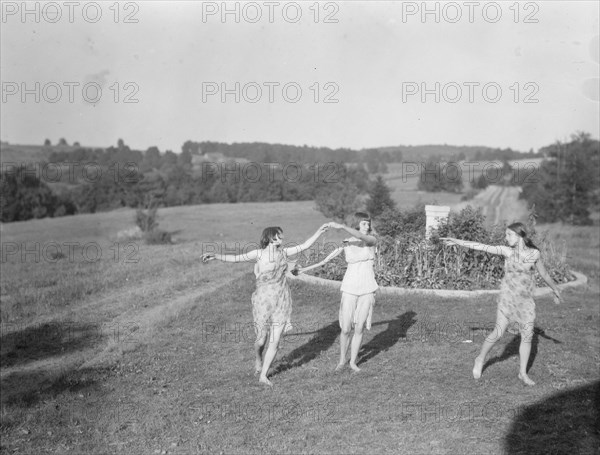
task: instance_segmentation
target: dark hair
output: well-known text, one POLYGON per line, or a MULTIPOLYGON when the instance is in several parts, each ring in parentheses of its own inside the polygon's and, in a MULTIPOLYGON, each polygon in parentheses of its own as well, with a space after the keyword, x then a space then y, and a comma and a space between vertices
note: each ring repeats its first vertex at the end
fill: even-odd
POLYGON ((370 233, 372 229, 372 221, 368 213, 362 212, 356 212, 353 217, 352 220, 351 227, 354 229, 359 230, 361 220, 362 221, 368 221, 369 223, 369 230, 368 232, 370 233))
POLYGON ((529 237, 526 228, 524 224, 519 222, 515 222, 507 227, 518 235, 523 238, 525 245, 529 248, 540 250, 533 242, 529 237))
POLYGON ((268 227, 263 230, 260 241, 260 245, 261 249, 266 248, 272 240, 274 240, 277 235, 283 233, 282 227, 268 227))

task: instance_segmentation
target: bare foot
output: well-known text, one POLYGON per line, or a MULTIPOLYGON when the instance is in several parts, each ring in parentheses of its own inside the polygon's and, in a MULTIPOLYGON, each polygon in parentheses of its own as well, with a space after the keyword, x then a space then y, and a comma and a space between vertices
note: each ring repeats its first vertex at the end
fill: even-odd
POLYGON ((261 376, 259 379, 259 382, 265 384, 269 386, 272 386, 272 382, 266 377, 261 376))
POLYGON ((254 374, 260 374, 262 370, 262 363, 258 361, 256 361, 255 364, 255 370, 254 374))
POLYGON ((345 363, 340 363, 336 366, 335 371, 338 372, 336 371, 340 371, 345 367, 345 363))
POLYGON ((360 372, 362 370, 354 363, 350 363, 350 368, 356 372, 360 372))
POLYGON ((473 376, 475 379, 479 379, 481 377, 483 366, 484 361, 477 356, 475 360, 473 370, 473 376))
POLYGON ((530 386, 534 386, 535 384, 535 382, 529 378, 527 374, 525 374, 519 373, 518 378, 522 381, 527 385, 530 386))

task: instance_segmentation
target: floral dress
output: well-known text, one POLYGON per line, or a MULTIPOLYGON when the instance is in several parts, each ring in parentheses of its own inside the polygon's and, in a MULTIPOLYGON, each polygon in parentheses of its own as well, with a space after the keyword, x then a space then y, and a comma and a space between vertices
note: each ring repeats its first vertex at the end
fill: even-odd
POLYGON ((533 330, 533 325, 535 318, 535 303, 532 297, 535 285, 533 277, 533 269, 531 263, 519 262, 513 256, 506 258, 505 265, 505 275, 501 283, 498 301, 498 309, 509 321, 509 325, 508 329, 510 333, 518 333, 529 327, 533 330))
MULTIPOLYGON (((276 249, 273 260, 267 263, 257 262, 255 265, 254 272, 256 276, 256 289, 252 295, 253 316, 255 331, 258 337, 264 330, 268 330, 270 323, 277 324, 285 324, 285 332, 292 329, 290 321, 292 308, 292 302, 291 293, 286 278, 286 274, 288 269, 288 265, 285 254, 280 249, 276 249)), ((262 254, 270 254, 267 251, 262 254)))

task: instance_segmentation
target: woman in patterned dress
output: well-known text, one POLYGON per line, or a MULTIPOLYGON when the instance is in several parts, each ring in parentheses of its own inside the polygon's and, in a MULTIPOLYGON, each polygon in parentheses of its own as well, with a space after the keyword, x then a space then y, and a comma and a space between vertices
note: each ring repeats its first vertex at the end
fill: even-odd
POLYGON ((256 355, 255 366, 255 373, 260 375, 259 382, 272 386, 271 381, 266 377, 271 364, 275 357, 282 332, 291 329, 290 319, 292 308, 292 300, 290 290, 286 278, 288 267, 287 257, 296 255, 312 246, 319 237, 329 228, 329 224, 324 224, 310 238, 300 245, 282 249, 283 233, 281 227, 269 227, 263 230, 260 242, 260 248, 244 254, 234 255, 206 253, 202 257, 203 263, 216 259, 226 262, 255 262, 254 272, 256 277, 256 289, 252 295, 253 316, 256 339, 254 346, 256 355), (263 358, 264 345, 270 333, 270 342, 263 358))
POLYGON ((378 288, 375 278, 374 266, 376 238, 372 235, 371 220, 368 214, 361 212, 354 214, 354 221, 350 227, 334 222, 330 223, 330 227, 344 230, 353 236, 343 241, 343 245, 337 248, 320 262, 303 268, 299 268, 297 272, 304 272, 323 265, 344 251, 346 260, 348 264, 340 289, 342 294, 339 312, 339 321, 341 330, 340 339, 340 359, 336 369, 337 371, 345 366, 348 347, 350 343, 350 332, 355 328, 350 347, 351 352, 349 365, 356 372, 360 371, 356 363, 363 336, 363 327, 370 331, 373 308, 375 300, 375 292, 378 288))
POLYGON ((522 223, 512 223, 506 230, 505 238, 509 246, 492 246, 470 241, 459 240, 451 238, 441 238, 446 245, 456 245, 505 257, 505 275, 501 283, 500 294, 498 299, 497 316, 495 329, 487 336, 483 344, 479 355, 474 361, 473 375, 476 380, 480 378, 486 356, 496 341, 500 339, 511 322, 518 326, 521 336, 521 340, 519 349, 520 363, 518 378, 527 385, 536 385, 527 375, 527 366, 530 355, 535 316, 535 303, 533 299, 533 292, 535 285, 532 273, 534 264, 540 275, 555 294, 555 303, 560 303, 560 291, 546 270, 541 259, 539 250, 528 237, 525 227, 522 223))

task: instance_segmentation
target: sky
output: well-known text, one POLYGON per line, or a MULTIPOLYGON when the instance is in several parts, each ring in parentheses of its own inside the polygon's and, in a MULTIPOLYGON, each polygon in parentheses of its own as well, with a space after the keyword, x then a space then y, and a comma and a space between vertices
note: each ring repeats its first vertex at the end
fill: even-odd
POLYGON ((144 150, 151 146, 179 152, 184 141, 262 142, 355 149, 403 145, 449 144, 535 150, 583 130, 599 138, 599 1, 487 2, 182 2, 39 2, 2 2, 0 71, 2 80, 1 139, 14 144, 42 144, 47 137, 55 144, 60 138, 86 146, 115 146, 119 137, 133 149, 144 150))

